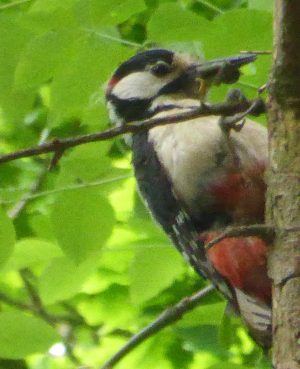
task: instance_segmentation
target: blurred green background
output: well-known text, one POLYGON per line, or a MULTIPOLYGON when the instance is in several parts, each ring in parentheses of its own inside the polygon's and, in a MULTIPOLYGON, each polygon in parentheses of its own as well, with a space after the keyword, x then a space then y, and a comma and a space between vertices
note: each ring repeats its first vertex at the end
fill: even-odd
MULTIPOLYGON (((98 368, 133 334, 150 322, 165 308, 207 285, 185 263, 146 211, 137 194, 130 163, 130 153, 121 138, 87 145, 67 151, 51 173, 47 169, 51 157, 47 155, 15 161, 0 166, 0 355, 0 369, 55 369, 76 368, 83 365, 98 368)), ((95 132, 109 127, 104 101, 105 84, 116 67, 139 50, 159 46, 186 52, 208 59, 236 54, 243 50, 270 50, 272 45, 272 0, 39 0, 5 1, 0 2, 0 152, 5 153, 36 145, 47 140, 95 132)), ((122 369, 223 369, 270 368, 260 350, 247 335, 238 318, 224 312, 226 304, 218 293, 212 292, 193 312, 144 343, 116 367, 122 369)), ((271 56, 261 56, 256 63, 244 68, 242 77, 237 86, 249 97, 256 96, 257 88, 267 81, 271 63, 271 56)), ((213 89, 210 95, 211 101, 223 101, 228 86, 213 89)))

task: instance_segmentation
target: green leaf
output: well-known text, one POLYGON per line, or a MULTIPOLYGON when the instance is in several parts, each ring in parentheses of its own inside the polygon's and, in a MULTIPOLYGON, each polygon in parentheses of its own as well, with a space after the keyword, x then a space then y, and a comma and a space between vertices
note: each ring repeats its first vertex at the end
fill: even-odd
POLYGON ((76 147, 72 152, 66 154, 60 161, 60 172, 56 184, 56 188, 62 188, 74 184, 90 182, 96 179, 99 180, 112 177, 114 168, 112 166, 111 159, 107 156, 111 145, 109 142, 99 142, 97 143, 93 143, 76 147))
POLYGON ((11 123, 17 123, 19 124, 31 107, 34 99, 34 94, 30 93, 23 93, 13 89, 15 69, 19 59, 20 54, 27 42, 30 38, 30 34, 27 30, 20 26, 16 19, 4 13, 0 15, 0 65, 0 105, 2 109, 4 118, 11 123))
POLYGON ((186 350, 195 352, 200 351, 211 351, 214 353, 218 352, 219 353, 223 351, 218 345, 218 328, 214 325, 201 325, 197 327, 185 328, 176 328, 176 332, 184 341, 183 346, 186 350))
POLYGON ((78 266, 70 260, 64 257, 54 259, 43 272, 39 280, 39 291, 42 299, 45 304, 52 304, 58 301, 66 300, 81 291, 83 285, 90 275, 95 272, 97 265, 97 260, 90 259, 82 263, 78 266))
POLYGON ((55 238, 54 233, 52 228, 52 224, 50 219, 50 215, 48 214, 37 213, 30 216, 29 220, 29 224, 33 231, 36 236, 36 237, 41 238, 45 240, 54 241, 55 243, 55 238))
POLYGON ((184 315, 184 316, 176 325, 180 327, 197 326, 202 324, 207 325, 219 325, 222 321, 224 314, 224 310, 226 306, 226 302, 221 302, 219 303, 208 304, 202 305, 200 304, 197 308, 190 312, 184 315))
POLYGON ((16 243, 14 251, 12 256, 7 264, 5 269, 16 269, 16 270, 28 267, 31 267, 37 264, 48 261, 54 257, 57 257, 62 255, 61 249, 56 245, 50 242, 40 239, 31 238, 27 238, 21 240, 16 243))
MULTIPOLYGON (((240 9, 227 12, 221 16, 217 17, 211 22, 207 32, 202 35, 201 40, 204 45, 205 54, 206 58, 216 58, 232 54, 237 54, 242 50, 269 50, 272 45, 272 15, 266 12, 251 10, 240 9), (223 42, 218 42, 222 36, 223 42), (210 43, 214 41, 214 45, 210 43)), ((268 56, 263 56, 258 59, 268 59, 268 56)))
POLYGON ((38 352, 44 352, 54 343, 60 339, 59 336, 53 328, 42 320, 19 312, 4 312, 0 314, 0 357, 4 358, 17 359, 23 358, 28 355, 38 352))
POLYGON ((201 37, 212 24, 204 18, 193 13, 191 11, 185 10, 178 4, 172 3, 167 3, 161 5, 153 14, 148 24, 148 37, 151 41, 163 43, 163 42, 184 41, 201 41, 201 37), (179 30, 179 20, 180 22, 180 33, 179 30))
POLYGON ((0 206, 0 225, 1 223, 0 230, 0 266, 2 266, 8 259, 12 253, 15 242, 15 238, 16 236, 13 224, 4 211, 3 211, 0 206))
POLYGON ((131 284, 130 285, 130 289, 132 301, 136 304, 142 304, 147 300, 155 296, 164 289, 170 286, 182 273, 184 269, 182 259, 177 251, 168 244, 164 244, 159 241, 153 240, 149 240, 138 243, 136 253, 130 273, 131 284))
POLYGON ((70 9, 73 5, 75 2, 75 0, 64 0, 63 2, 59 0, 36 0, 32 5, 30 8, 30 12, 40 12, 51 13, 57 10, 66 9, 70 9))
POLYGON ((78 263, 83 261, 92 254, 101 249, 110 235, 112 231, 114 223, 114 214, 112 208, 109 203, 100 193, 98 189, 92 188, 83 188, 85 189, 71 190, 57 195, 52 211, 51 217, 54 231, 60 246, 69 257, 78 263))
POLYGON ((104 27, 116 25, 121 23, 125 21, 133 15, 141 12, 147 9, 143 0, 79 0, 76 6, 77 14, 80 20, 93 26, 100 27, 104 27))
POLYGON ((60 32, 49 31, 32 39, 28 44, 22 53, 15 72, 15 88, 22 90, 37 88, 42 84, 47 82, 53 77, 56 70, 60 65, 67 66, 69 56, 68 51, 73 43, 73 35, 70 31, 60 32))
POLYGON ((52 30, 74 28, 78 25, 76 21, 75 16, 73 13, 73 7, 76 0, 66 0, 62 1, 58 0, 35 0, 28 11, 22 20, 24 24, 26 24, 27 28, 34 30, 36 32, 46 32, 52 30))
POLYGON ((274 0, 248 0, 248 7, 251 9, 264 10, 269 11, 273 11, 274 5, 274 0))
POLYGON ((94 325, 105 323, 106 329, 117 328, 131 322, 134 318, 135 309, 131 305, 127 287, 115 284, 114 284, 96 296, 85 300, 78 304, 78 310, 85 318, 89 324, 94 325))
MULTIPOLYGON (((271 50, 272 46, 272 16, 270 13, 254 10, 236 10, 228 12, 223 15, 218 17, 211 23, 211 27, 202 35, 201 39, 203 43, 204 52, 207 59, 211 59, 231 55, 238 54, 243 50, 249 51, 254 50, 271 50), (223 42, 219 42, 222 38, 223 42)), ((250 83, 252 85, 260 86, 266 82, 271 65, 271 56, 267 55, 258 56, 254 65, 256 69, 256 73, 241 77, 242 82, 250 83)))
MULTIPOLYGON (((49 120, 50 124, 54 126, 60 124, 62 120, 75 118, 80 119, 87 116, 87 110, 91 109, 94 110, 97 105, 103 105, 104 99, 104 86, 102 86, 109 78, 113 70, 119 63, 127 58, 130 53, 125 47, 104 39, 95 32, 87 31, 83 32, 74 32, 75 39, 68 50, 66 61, 61 67, 56 70, 51 88, 51 95, 52 97, 50 107, 51 110, 49 120)), ((106 126, 108 120, 99 119, 99 125, 106 126)), ((103 111, 99 110, 99 118, 103 118, 103 111)))

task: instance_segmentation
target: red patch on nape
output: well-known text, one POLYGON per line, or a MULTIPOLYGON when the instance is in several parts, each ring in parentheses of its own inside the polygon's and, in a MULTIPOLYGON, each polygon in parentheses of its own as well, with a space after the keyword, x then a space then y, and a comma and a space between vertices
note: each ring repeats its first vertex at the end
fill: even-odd
POLYGON ((108 83, 106 90, 106 95, 110 94, 110 93, 116 84, 119 82, 120 78, 116 77, 118 76, 113 76, 108 83))

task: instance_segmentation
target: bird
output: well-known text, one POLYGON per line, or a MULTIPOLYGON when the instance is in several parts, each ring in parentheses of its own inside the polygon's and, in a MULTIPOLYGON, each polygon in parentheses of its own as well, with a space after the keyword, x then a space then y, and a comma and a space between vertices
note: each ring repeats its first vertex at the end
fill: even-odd
MULTIPOLYGON (((231 130, 229 135, 222 129, 218 115, 190 119, 179 123, 153 127, 148 130, 142 130, 132 134, 129 141, 132 149, 132 162, 139 191, 152 216, 160 225, 179 251, 200 275, 210 280, 225 297, 241 317, 255 341, 265 349, 271 346, 271 282, 267 273, 267 241, 258 236, 227 237, 206 250, 205 245, 229 227, 264 223, 265 193, 266 189, 265 170, 268 160, 266 128, 248 118, 240 131, 231 130)), ((115 71, 107 84, 106 93, 106 103, 111 122, 117 127, 151 118, 161 118, 190 111, 202 105, 210 85, 235 82, 238 78, 240 66, 254 60, 253 56, 232 57, 205 63, 192 56, 166 49, 150 49, 137 54, 121 64, 115 71)))

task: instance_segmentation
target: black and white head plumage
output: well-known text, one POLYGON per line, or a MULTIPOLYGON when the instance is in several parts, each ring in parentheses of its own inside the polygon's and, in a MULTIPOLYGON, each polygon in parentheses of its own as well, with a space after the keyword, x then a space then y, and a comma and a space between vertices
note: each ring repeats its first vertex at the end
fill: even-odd
POLYGON ((151 109, 153 101, 159 97, 172 94, 181 94, 187 97, 196 97, 199 90, 199 83, 195 78, 191 78, 193 67, 198 64, 190 57, 185 55, 174 53, 173 51, 162 49, 153 49, 137 54, 122 64, 115 72, 108 84, 106 92, 106 98, 111 120, 117 125, 136 120, 146 119, 155 114, 151 109))

